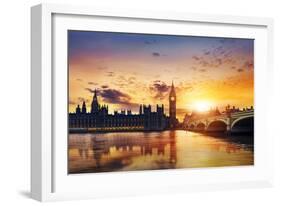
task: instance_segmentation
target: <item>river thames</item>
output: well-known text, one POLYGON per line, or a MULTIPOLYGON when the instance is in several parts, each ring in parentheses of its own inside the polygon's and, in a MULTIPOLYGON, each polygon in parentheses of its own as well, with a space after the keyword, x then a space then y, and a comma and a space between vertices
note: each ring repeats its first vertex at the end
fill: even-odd
POLYGON ((121 171, 154 170, 159 169, 188 168, 218 167, 225 166, 231 166, 254 165, 254 159, 253 136, 235 136, 213 135, 180 130, 174 131, 152 132, 123 132, 101 133, 69 134, 68 161, 68 170, 70 174, 79 173, 87 173, 121 171))

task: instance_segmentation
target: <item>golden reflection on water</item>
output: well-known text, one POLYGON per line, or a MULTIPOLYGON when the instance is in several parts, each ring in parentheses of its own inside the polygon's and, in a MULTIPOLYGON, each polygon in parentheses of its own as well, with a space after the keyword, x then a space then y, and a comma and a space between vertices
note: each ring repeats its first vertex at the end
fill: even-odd
POLYGON ((91 134, 69 134, 69 173, 101 172, 118 171, 127 171, 144 170, 161 169, 184 168, 209 167, 228 166, 253 165, 254 161, 253 150, 252 146, 230 141, 229 138, 218 138, 204 134, 197 133, 186 131, 179 130, 175 131, 153 132, 127 132, 91 134))

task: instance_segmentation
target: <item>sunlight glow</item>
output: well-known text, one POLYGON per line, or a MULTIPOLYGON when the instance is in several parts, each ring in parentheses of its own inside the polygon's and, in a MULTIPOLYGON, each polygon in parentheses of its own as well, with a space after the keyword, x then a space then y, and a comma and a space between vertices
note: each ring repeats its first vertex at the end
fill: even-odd
POLYGON ((209 110, 210 110, 211 106, 212 106, 211 102, 205 101, 198 101, 200 102, 195 102, 193 105, 193 109, 199 112, 205 112, 209 110))

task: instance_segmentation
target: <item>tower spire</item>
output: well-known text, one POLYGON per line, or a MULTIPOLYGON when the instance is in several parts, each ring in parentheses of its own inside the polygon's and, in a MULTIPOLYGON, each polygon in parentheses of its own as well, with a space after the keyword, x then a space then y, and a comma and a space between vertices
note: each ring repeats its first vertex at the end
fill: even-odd
POLYGON ((78 104, 76 108, 76 114, 80 114, 81 112, 80 105, 78 104))
POLYGON ((177 125, 176 112, 176 94, 173 81, 172 80, 171 91, 170 89, 169 100, 169 112, 170 124, 170 128, 175 129, 177 125))
POLYGON ((173 81, 172 79, 171 91, 170 92, 170 96, 176 96, 176 94, 173 81))
POLYGON ((174 89, 174 84, 172 79, 171 91, 175 90, 174 89))
POLYGON ((93 113, 97 114, 99 110, 99 105, 97 95, 97 91, 95 88, 94 93, 94 94, 91 106, 91 113, 93 113))
POLYGON ((94 98, 97 98, 97 90, 95 88, 94 93, 94 98))
POLYGON ((82 113, 85 114, 87 113, 86 105, 85 101, 83 101, 82 108, 82 113))

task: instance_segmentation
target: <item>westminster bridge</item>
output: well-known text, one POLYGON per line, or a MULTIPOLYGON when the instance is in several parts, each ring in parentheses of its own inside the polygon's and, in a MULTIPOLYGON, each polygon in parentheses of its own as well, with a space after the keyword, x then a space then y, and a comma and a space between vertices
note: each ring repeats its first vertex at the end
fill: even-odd
POLYGON ((192 117, 184 122, 183 127, 188 130, 202 132, 216 132, 239 133, 253 133, 254 127, 254 110, 252 107, 251 109, 247 109, 242 111, 226 112, 221 114, 215 115, 208 115, 198 116, 192 117))

